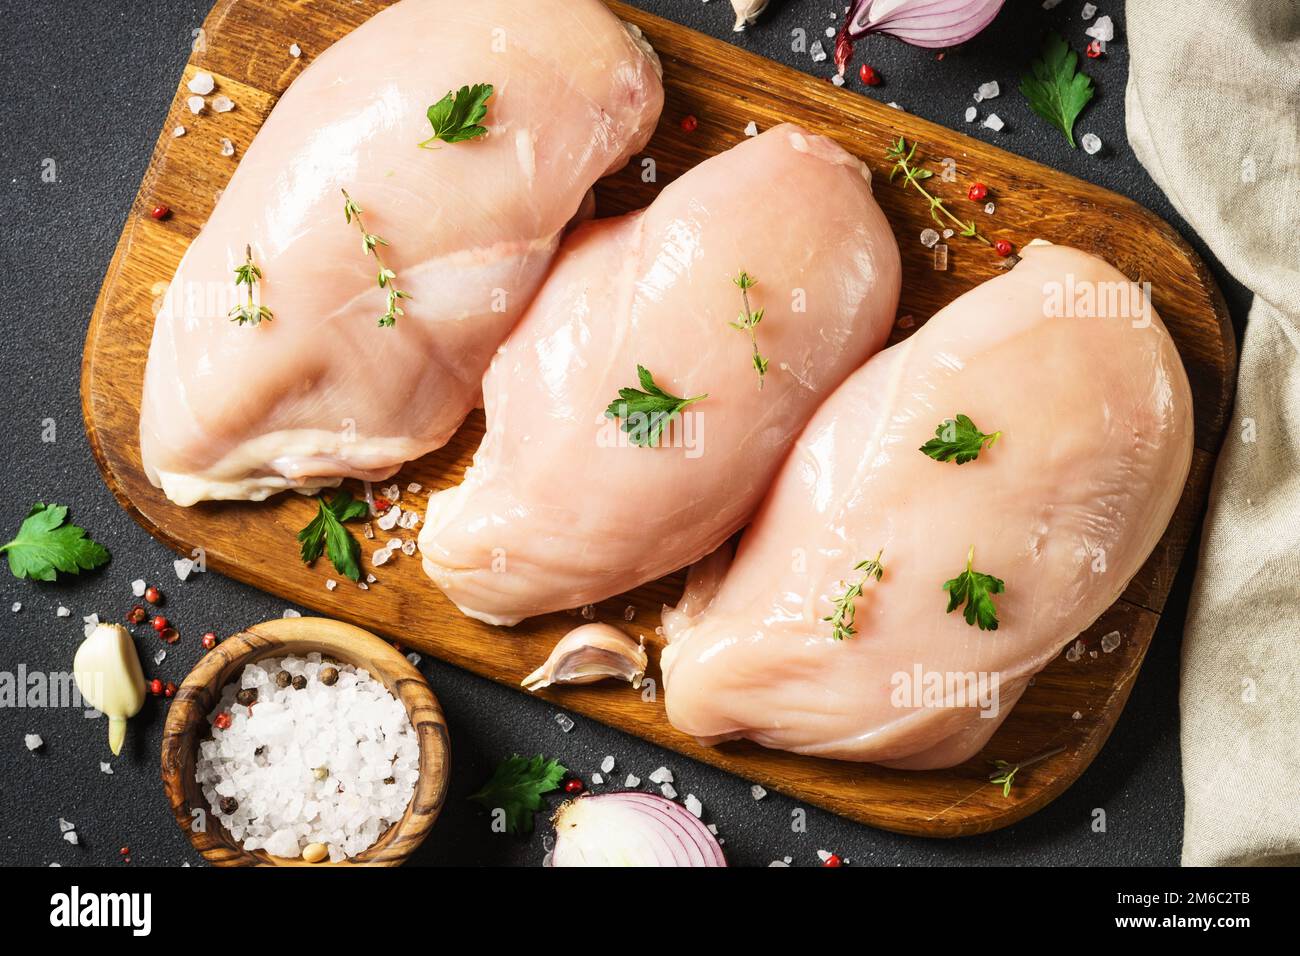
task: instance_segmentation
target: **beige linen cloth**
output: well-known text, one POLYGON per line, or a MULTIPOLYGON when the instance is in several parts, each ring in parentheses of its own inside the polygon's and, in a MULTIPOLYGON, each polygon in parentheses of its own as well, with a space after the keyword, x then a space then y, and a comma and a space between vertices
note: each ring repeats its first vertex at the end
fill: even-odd
POLYGON ((1240 357, 1238 393, 1216 470, 1183 646, 1181 685, 1181 739, 1185 800, 1184 865, 1300 864, 1300 43, 1300 0, 1128 0, 1126 30, 1131 62, 1126 102, 1129 140, 1137 156, 1177 209, 1235 277, 1254 293, 1240 357))

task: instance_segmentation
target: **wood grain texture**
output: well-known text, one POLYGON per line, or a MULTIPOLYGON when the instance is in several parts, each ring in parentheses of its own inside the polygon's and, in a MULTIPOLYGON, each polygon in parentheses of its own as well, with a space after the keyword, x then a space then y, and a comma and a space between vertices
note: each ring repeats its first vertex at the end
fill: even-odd
MULTIPOLYGON (((597 188, 601 215, 646 206, 663 185, 704 159, 739 142, 751 119, 762 128, 790 119, 835 139, 872 166, 878 199, 896 232, 903 255, 904 288, 897 340, 952 299, 999 272, 1004 263, 982 245, 953 237, 948 271, 935 271, 917 236, 929 223, 926 203, 887 179, 886 145, 901 134, 919 144, 918 157, 935 170, 946 156, 958 163, 959 182, 932 181, 939 195, 977 218, 983 231, 1021 246, 1036 236, 1093 251, 1152 286, 1153 301, 1177 341, 1195 396, 1196 447, 1193 470, 1170 528, 1121 600, 1082 636, 1090 651, 1073 663, 1060 656, 1043 671, 981 755, 952 770, 912 773, 796 756, 741 743, 705 749, 667 724, 662 702, 615 683, 551 689, 541 694, 563 711, 585 715, 862 822, 915 835, 956 836, 1003 827, 1047 803, 1076 779, 1106 739, 1130 691, 1181 558, 1201 516, 1234 380, 1235 348, 1224 302, 1202 262, 1167 224, 1128 199, 620 4, 610 3, 620 16, 641 26, 664 59, 667 100, 663 118, 644 156, 655 161, 658 182, 644 183, 639 159, 597 188), (1025 772, 1008 798, 987 781, 990 759, 1018 761, 1060 745, 1066 750, 1025 772), (966 180, 988 183, 997 213, 987 216, 962 196, 966 180), (1118 651, 1098 652, 1100 637, 1115 629, 1124 637, 1118 651), (699 117, 699 128, 688 135, 679 123, 687 113, 699 117)), ((183 509, 170 504, 141 473, 137 433, 138 409, 153 312, 187 245, 200 229, 244 148, 303 63, 288 56, 289 43, 299 42, 308 60, 382 6, 380 2, 222 0, 206 20, 206 50, 193 54, 102 288, 87 336, 82 386, 86 425, 105 480, 126 509, 150 532, 185 555, 202 547, 208 567, 338 618, 389 633, 405 644, 514 687, 577 621, 571 612, 534 619, 508 631, 463 618, 425 577, 416 558, 400 557, 375 571, 380 581, 364 592, 343 581, 335 592, 326 590, 327 567, 300 565, 293 535, 311 518, 313 503, 291 494, 260 504, 218 503, 183 509), (184 107, 184 82, 198 69, 208 70, 238 106, 229 114, 192 116, 184 107), (161 201, 175 212, 163 223, 149 219, 148 210, 161 201), (237 146, 233 160, 218 153, 223 135, 237 146), (177 124, 188 126, 187 136, 171 137, 177 124)), ((680 594, 681 573, 596 606, 595 615, 646 639, 657 661, 659 608, 680 594)), ((393 481, 421 483, 420 511, 427 492, 457 484, 483 433, 482 415, 474 413, 448 446, 406 466, 393 481)), ((368 556, 389 534, 362 545, 368 556)))
POLYGON ((267 621, 231 636, 205 655, 180 686, 166 716, 161 754, 161 778, 176 820, 198 851, 214 866, 394 866, 402 864, 428 835, 445 802, 451 774, 449 736, 440 705, 422 676, 392 645, 359 628, 336 621, 305 617, 267 621), (344 861, 312 864, 300 859, 279 858, 262 850, 247 852, 229 834, 210 810, 194 777, 198 744, 209 732, 208 716, 220 699, 222 690, 237 677, 245 666, 261 659, 313 653, 366 670, 404 704, 419 740, 419 779, 406 813, 367 850, 344 861), (206 830, 194 828, 194 810, 203 810, 206 830))

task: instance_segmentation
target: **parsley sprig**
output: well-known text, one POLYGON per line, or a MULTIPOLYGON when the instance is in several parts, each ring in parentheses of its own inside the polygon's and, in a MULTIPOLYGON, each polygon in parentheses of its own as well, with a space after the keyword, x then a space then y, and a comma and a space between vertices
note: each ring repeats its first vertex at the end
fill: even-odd
POLYGON ((835 640, 843 640, 855 635, 856 600, 863 592, 863 588, 870 579, 881 580, 884 570, 880 560, 883 553, 883 548, 873 559, 863 560, 854 566, 854 571, 863 572, 857 582, 847 586, 843 594, 834 600, 835 611, 821 620, 832 623, 832 635, 835 640))
POLYGON ((255 326, 259 325, 261 321, 272 321, 274 317, 270 309, 262 305, 254 303, 254 289, 262 277, 262 272, 254 262, 250 243, 246 248, 246 261, 235 269, 235 280, 236 292, 241 285, 247 286, 247 301, 236 305, 228 312, 228 319, 242 326, 246 323, 255 326))
POLYGON ((902 136, 886 150, 886 157, 894 161, 889 177, 891 182, 901 173, 904 178, 904 188, 910 184, 929 202, 931 218, 942 228, 946 228, 948 224, 941 215, 960 229, 961 236, 977 239, 986 245, 992 245, 990 240, 978 232, 974 218, 968 222, 960 219, 951 212, 942 201, 930 193, 920 182, 933 176, 932 171, 912 163, 917 147, 916 143, 909 143, 902 136))
POLYGON ((526 758, 516 754, 502 761, 482 789, 468 797, 491 811, 499 810, 504 812, 507 831, 514 834, 526 835, 532 832, 535 812, 542 807, 541 795, 558 789, 568 770, 556 760, 548 760, 541 755, 526 758))
POLYGON ((732 281, 741 290, 743 309, 737 320, 730 323, 733 328, 748 332, 753 350, 752 363, 759 376, 759 389, 763 388, 769 361, 760 354, 756 339, 756 329, 765 314, 765 309, 751 310, 748 291, 757 285, 757 280, 742 269, 732 281))
POLYGON ((982 432, 969 417, 959 413, 952 419, 947 419, 936 428, 936 437, 925 442, 918 450, 939 462, 955 461, 959 465, 976 459, 985 448, 990 448, 1002 435, 1001 431, 988 434, 982 432))
POLYGON ((345 189, 341 192, 345 199, 345 219, 349 225, 355 220, 361 234, 363 253, 374 257, 378 265, 377 280, 379 288, 385 291, 387 296, 387 312, 378 319, 379 327, 391 327, 395 325, 397 317, 405 314, 400 305, 400 300, 413 298, 410 294, 399 289, 394 283, 397 277, 395 273, 385 265, 378 250, 378 246, 389 246, 388 242, 381 237, 368 231, 362 218, 363 209, 355 203, 345 189))
POLYGON ((996 631, 999 623, 992 595, 1003 593, 1005 586, 1002 580, 991 575, 975 571, 973 567, 974 545, 969 548, 966 569, 957 577, 944 583, 942 588, 949 593, 948 614, 965 603, 964 618, 968 625, 978 626, 980 630, 996 631))
POLYGON ((1030 62, 1031 74, 1022 77, 1019 88, 1034 112, 1062 131, 1071 147, 1077 146, 1072 131, 1077 117, 1094 95, 1092 79, 1077 70, 1078 55, 1069 46, 1065 39, 1053 32, 1046 37, 1040 58, 1030 62))
POLYGON ((641 390, 628 387, 619 389, 619 398, 609 404, 604 413, 607 418, 622 419, 621 429, 628 435, 630 443, 642 447, 656 447, 665 427, 687 407, 708 397, 708 393, 686 398, 673 395, 656 384, 652 375, 644 366, 638 365, 637 370, 641 390))
POLYGON ((68 508, 62 505, 37 502, 32 507, 14 539, 0 546, 0 552, 6 555, 9 567, 15 577, 44 581, 55 581, 57 572, 76 574, 105 564, 110 558, 108 550, 88 537, 85 530, 75 525, 66 524, 68 508))
POLYGON ((492 84, 476 84, 472 86, 462 86, 458 92, 449 92, 440 100, 428 108, 427 117, 433 129, 433 135, 418 145, 422 148, 436 149, 435 140, 452 144, 476 138, 487 133, 487 129, 480 124, 487 112, 487 100, 495 93, 492 84))
POLYGON ((360 579, 361 571, 359 563, 360 549, 358 542, 344 526, 345 522, 361 518, 369 514, 366 502, 354 500, 348 492, 340 491, 327 503, 323 494, 318 499, 318 512, 311 522, 298 533, 301 559, 308 564, 313 563, 324 551, 337 571, 355 582, 360 579))

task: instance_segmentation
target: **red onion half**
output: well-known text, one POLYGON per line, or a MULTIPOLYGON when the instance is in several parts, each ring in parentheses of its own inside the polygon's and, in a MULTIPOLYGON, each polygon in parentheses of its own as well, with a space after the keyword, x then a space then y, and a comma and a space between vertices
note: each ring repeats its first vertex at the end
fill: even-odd
POLYGON ((616 792, 583 796, 562 804, 554 818, 555 844, 547 865, 558 867, 658 867, 726 867, 726 862, 716 838, 701 821, 683 806, 654 794, 639 792, 616 792))
POLYGON ((853 42, 871 33, 888 34, 916 46, 931 48, 945 48, 965 42, 987 27, 1002 7, 1004 0, 855 0, 837 37, 835 45, 835 61, 842 75, 852 55, 853 42))

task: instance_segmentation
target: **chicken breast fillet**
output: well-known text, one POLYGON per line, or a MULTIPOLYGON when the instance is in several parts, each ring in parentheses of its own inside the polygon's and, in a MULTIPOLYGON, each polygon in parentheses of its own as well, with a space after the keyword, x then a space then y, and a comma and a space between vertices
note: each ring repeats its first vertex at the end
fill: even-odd
POLYGON ((651 136, 664 99, 656 59, 635 28, 622 25, 599 0, 402 0, 375 16, 318 57, 288 89, 246 152, 208 222, 183 258, 156 321, 144 385, 140 438, 148 478, 178 504, 225 498, 259 500, 277 491, 335 485, 345 476, 376 480, 445 443, 474 404, 491 355, 530 302, 571 219, 596 179, 622 166, 651 136), (455 143, 435 141, 426 110, 451 90, 479 83, 493 84, 482 137, 455 143), (274 318, 256 325, 232 323, 226 314, 248 291, 234 282, 248 246, 261 276, 255 292, 274 318), (364 251, 359 223, 386 243, 377 247, 395 287, 409 294, 393 328, 380 328, 388 294, 377 285, 378 263, 364 251), (365 213, 360 220, 345 221, 343 189, 365 213))
POLYGON ((948 767, 979 752, 1035 674, 1117 599, 1162 536, 1184 487, 1193 448, 1192 403, 1187 377, 1171 338, 1138 289, 1109 264, 1077 250, 1043 244, 1028 247, 1017 267, 958 298, 904 342, 875 356, 834 393, 810 422, 730 562, 722 552, 695 568, 682 604, 664 617, 669 645, 661 656, 668 717, 674 726, 709 743, 745 737, 771 748, 911 768, 948 767), (974 570, 1003 579, 1006 591, 993 595, 999 627, 983 631, 948 610, 944 584, 964 572, 972 546, 974 570), (966 464, 935 460, 919 450, 941 423, 960 414, 999 439, 966 464), (882 552, 883 579, 867 578, 854 604, 856 633, 837 641, 827 619, 848 587, 866 578, 855 565, 882 552), (942 681, 942 694, 923 696, 932 674, 942 681))
POLYGON ((871 191, 867 167, 827 139, 784 124, 707 161, 668 186, 650 208, 622 218, 585 224, 566 238, 553 270, 528 314, 501 348, 483 382, 488 431, 461 485, 433 496, 419 540, 428 573, 465 613, 491 623, 512 624, 527 616, 583 605, 618 594, 700 559, 747 522, 794 440, 819 403, 886 338, 895 316, 900 283, 899 249, 871 191), (637 366, 644 366, 656 386, 678 397, 708 396, 692 405, 654 447, 637 447, 604 412, 624 388, 640 388, 637 366), (753 334, 736 327, 744 301, 735 280, 742 269, 758 281, 748 294, 751 310, 765 310, 753 334), (754 360, 755 347, 769 364, 761 380, 754 360))

